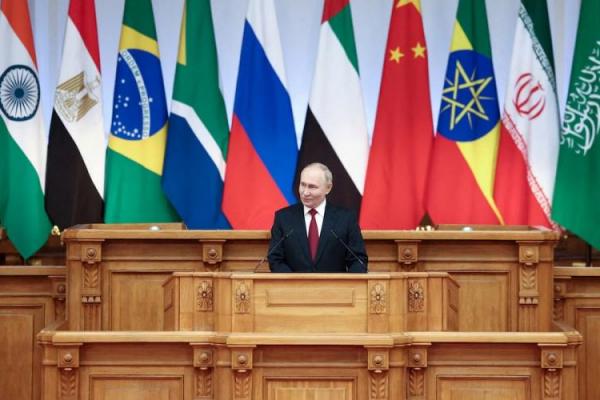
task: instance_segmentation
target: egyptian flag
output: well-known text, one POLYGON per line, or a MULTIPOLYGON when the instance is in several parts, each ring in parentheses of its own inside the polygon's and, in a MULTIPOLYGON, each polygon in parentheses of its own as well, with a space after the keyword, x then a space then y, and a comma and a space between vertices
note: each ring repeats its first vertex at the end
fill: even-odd
POLYGON ((429 82, 426 47, 419 0, 394 3, 391 17, 383 68, 383 73, 379 96, 379 100, 361 209, 360 222, 361 227, 367 229, 415 229, 425 214, 424 196, 429 158, 433 137, 433 127, 430 101, 429 82))
POLYGON ((279 33, 273 0, 250 0, 244 28, 227 161, 222 208, 233 229, 266 229, 272 226, 274 211, 296 201, 292 187, 298 152, 290 98, 287 88, 279 33))
POLYGON ((358 61, 355 43, 349 0, 325 0, 316 65, 303 134, 298 163, 296 182, 302 169, 308 164, 314 162, 321 162, 330 168, 334 176, 333 188, 328 198, 332 203, 359 211, 363 191, 369 150, 368 134, 359 75, 358 61))
POLYGON ((76 224, 102 222, 103 212, 104 176, 106 142, 103 123, 100 64, 94 0, 71 0, 68 15, 59 81, 57 86, 49 136, 46 184, 46 209, 53 223, 62 230, 76 224))
POLYGON ((485 5, 482 0, 460 0, 457 13, 445 77, 436 137, 433 146, 426 197, 428 212, 434 223, 481 224, 500 224, 502 219, 493 198, 495 173, 500 129, 499 110, 485 5))
POLYGON ((559 147, 559 118, 551 37, 546 0, 524 0, 520 3, 502 122, 495 187, 495 200, 506 224, 554 227, 554 223, 550 220, 551 206, 559 147))

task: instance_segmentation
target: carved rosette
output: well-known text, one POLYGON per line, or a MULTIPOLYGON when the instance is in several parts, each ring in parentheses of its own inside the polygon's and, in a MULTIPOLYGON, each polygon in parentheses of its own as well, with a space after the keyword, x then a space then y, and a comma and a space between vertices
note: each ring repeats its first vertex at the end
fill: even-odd
POLYGON ((410 242, 398 240, 396 241, 397 245, 397 261, 400 265, 403 270, 412 270, 416 266, 418 259, 418 242, 410 242))
POLYGON ((376 314, 381 314, 386 312, 386 291, 385 286, 381 283, 377 283, 372 286, 370 294, 370 312, 376 314))
POLYGON ((241 281, 243 282, 239 282, 235 290, 235 313, 240 314, 246 314, 250 312, 250 304, 251 306, 250 299, 251 295, 250 294, 250 289, 248 285, 245 281, 241 281))
POLYGON ((422 282, 418 280, 408 280, 408 308, 409 312, 420 312, 424 311, 425 297, 425 291, 422 282))
POLYGON ((369 381, 369 400, 389 399, 389 350, 384 348, 368 348, 368 359, 369 381))
POLYGON ((210 270, 218 269, 222 261, 223 249, 223 240, 211 241, 201 241, 202 247, 202 259, 205 269, 210 270))
POLYGON ((212 281, 204 280, 201 281, 197 291, 197 311, 206 312, 213 311, 213 285, 212 281))

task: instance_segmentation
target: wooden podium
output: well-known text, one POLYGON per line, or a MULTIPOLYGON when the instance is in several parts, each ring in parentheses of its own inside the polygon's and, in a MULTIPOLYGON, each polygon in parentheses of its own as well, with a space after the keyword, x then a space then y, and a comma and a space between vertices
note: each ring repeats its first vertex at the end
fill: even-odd
POLYGON ((355 334, 383 333, 413 331, 451 331, 457 329, 458 287, 448 273, 432 273, 313 274, 216 273, 176 273, 164 283, 165 330, 303 334, 308 333, 355 334))
MULTIPOLYGON (((269 236, 267 231, 187 231, 178 224, 138 225, 84 225, 65 231, 63 239, 67 246, 67 264, 69 288, 68 314, 69 328, 75 330, 163 330, 163 313, 157 313, 164 303, 162 284, 175 272, 237 272, 258 270, 267 272, 267 264, 258 264, 267 252, 269 236)), ((364 231, 370 272, 448 272, 460 287, 459 295, 458 331, 548 331, 552 329, 553 290, 552 277, 553 248, 558 238, 558 233, 521 227, 473 227, 466 231, 459 227, 450 226, 434 231, 364 231)))
POLYGON ((268 232, 259 231, 187 231, 176 225, 140 226, 89 225, 66 231, 63 238, 67 246, 67 320, 50 325, 37 336, 41 349, 41 400, 138 400, 150 398, 161 400, 263 400, 329 399, 368 400, 382 399, 423 400, 477 399, 496 400, 577 400, 580 394, 577 369, 581 335, 568 326, 552 322, 553 299, 552 250, 557 238, 556 233, 525 228, 496 229, 448 227, 438 231, 364 232, 371 273, 353 275, 283 274, 253 273, 267 250, 268 232))

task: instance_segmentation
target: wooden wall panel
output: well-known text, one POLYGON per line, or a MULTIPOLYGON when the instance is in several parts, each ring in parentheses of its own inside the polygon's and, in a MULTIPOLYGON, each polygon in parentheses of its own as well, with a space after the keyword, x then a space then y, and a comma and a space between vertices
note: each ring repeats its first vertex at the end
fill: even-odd
POLYGON ((463 376, 458 375, 450 376, 438 376, 436 387, 436 396, 430 396, 431 399, 442 400, 526 400, 532 398, 529 377, 508 376, 504 377, 490 376, 473 376, 471 374, 463 376))
POLYGON ((322 399, 333 400, 351 400, 355 399, 356 385, 353 380, 333 378, 311 379, 310 380, 299 378, 269 378, 265 379, 265 396, 261 398, 268 400, 300 400, 313 399, 318 400, 322 399))
POLYGON ((580 400, 596 400, 600 392, 600 338, 600 268, 570 267, 554 267, 554 318, 573 327, 583 335, 583 343, 578 350, 578 381, 580 400))
POLYGON ((125 330, 158 331, 163 329, 163 307, 164 303, 162 285, 171 275, 166 273, 130 273, 112 272, 110 276, 111 290, 110 303, 110 311, 106 314, 111 316, 110 330, 125 330))
POLYGON ((64 319, 65 288, 65 267, 60 267, 0 266, 0 398, 15 400, 39 400, 41 391, 41 347, 37 344, 36 335, 45 327, 57 318, 64 319))
POLYGON ((1 306, 0 311, 0 362, 3 368, 0 374, 0 391, 4 398, 18 400, 33 400, 34 386, 34 378, 38 377, 31 373, 36 365, 35 370, 39 370, 40 352, 34 344, 36 334, 40 329, 41 321, 43 321, 43 314, 39 308, 11 310, 1 306))
POLYGON ((89 400, 140 400, 144 399, 161 400, 180 400, 184 399, 183 377, 156 376, 152 376, 152 371, 148 371, 148 376, 135 376, 137 375, 124 376, 114 372, 109 375, 95 375, 89 376, 90 390, 89 400))
POLYGON ((238 334, 187 332, 58 332, 46 331, 39 335, 44 351, 44 365, 47 389, 42 400, 110 400, 114 398, 130 400, 162 399, 171 400, 215 400, 220 399, 243 400, 336 400, 470 400, 577 400, 575 351, 580 339, 577 333, 506 333, 410 332, 403 334, 378 335, 238 334))
POLYGON ((494 273, 452 272, 452 276, 460 286, 458 303, 467 305, 459 308, 458 317, 458 331, 509 331, 510 325, 511 304, 509 303, 510 295, 510 287, 509 274, 500 272, 494 273))

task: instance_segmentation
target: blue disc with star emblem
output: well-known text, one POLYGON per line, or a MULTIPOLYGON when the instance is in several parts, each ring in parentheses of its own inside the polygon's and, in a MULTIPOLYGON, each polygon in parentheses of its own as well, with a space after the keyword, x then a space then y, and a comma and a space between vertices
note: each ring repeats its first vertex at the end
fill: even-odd
POLYGON ((25 65, 12 65, 4 71, 0 77, 0 109, 9 120, 16 121, 23 121, 31 119, 37 111, 40 99, 40 88, 38 79, 36 73, 29 67, 25 65))
POLYGON ((495 127, 499 119, 499 112, 495 80, 491 59, 474 51, 468 50, 453 51, 449 58, 443 91, 437 131, 443 136, 450 140, 463 142, 474 141, 485 135, 495 127))
POLYGON ((111 129, 112 134, 123 139, 132 140, 143 140, 155 134, 165 125, 167 118, 166 103, 162 79, 156 79, 162 75, 159 59, 154 55, 146 51, 135 49, 127 49, 120 52, 118 57, 111 129))

